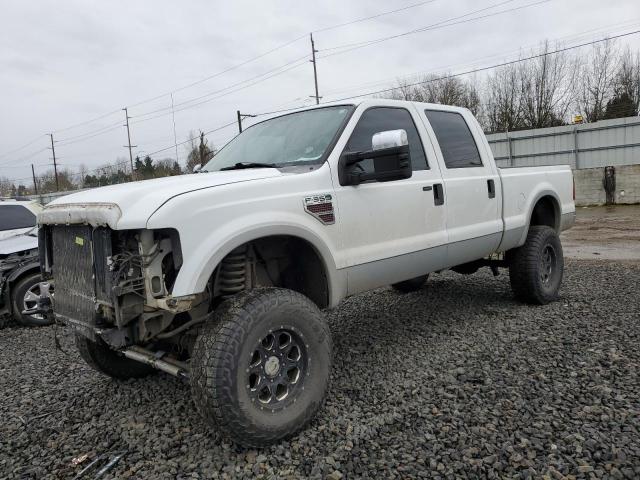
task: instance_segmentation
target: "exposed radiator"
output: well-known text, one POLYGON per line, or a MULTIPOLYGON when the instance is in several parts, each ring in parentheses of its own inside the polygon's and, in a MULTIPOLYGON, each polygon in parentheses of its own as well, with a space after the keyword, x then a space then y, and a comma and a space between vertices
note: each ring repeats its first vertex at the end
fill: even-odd
POLYGON ((96 299, 108 301, 108 290, 106 258, 110 253, 111 248, 110 233, 109 229, 95 229, 89 226, 53 226, 51 230, 52 238, 52 273, 55 284, 54 307, 54 312, 64 320, 78 322, 88 325, 96 325, 96 299))

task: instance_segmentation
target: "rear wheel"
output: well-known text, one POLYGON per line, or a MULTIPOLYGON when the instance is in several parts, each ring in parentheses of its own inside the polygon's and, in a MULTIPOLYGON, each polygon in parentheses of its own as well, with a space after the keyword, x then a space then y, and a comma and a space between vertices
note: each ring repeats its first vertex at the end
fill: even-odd
POLYGON ((191 359, 191 383, 194 400, 198 408, 210 425, 240 445, 258 447, 289 437, 304 427, 314 416, 322 404, 327 390, 331 361, 331 342, 329 329, 321 312, 308 298, 296 292, 277 288, 265 288, 239 293, 218 307, 214 321, 205 325, 197 339, 191 359))
POLYGON ((127 358, 112 349, 100 339, 95 342, 82 335, 76 333, 76 345, 81 356, 86 363, 94 369, 113 378, 119 379, 142 378, 156 371, 148 365, 127 358))
POLYGON ((41 291, 41 277, 40 273, 33 273, 25 276, 18 281, 12 290, 12 300, 13 316, 16 321, 22 325, 27 326, 42 326, 51 324, 51 321, 41 314, 28 315, 21 313, 25 310, 33 308, 36 306, 41 295, 45 293, 41 291))
POLYGON ((529 230, 525 244, 518 248, 508 252, 509 270, 511 287, 516 298, 527 303, 538 304, 546 304, 556 299, 562 281, 564 264, 562 247, 558 236, 553 228, 546 226, 531 226, 529 230))
POLYGON ((396 290, 403 293, 407 293, 416 291, 421 289, 424 285, 428 278, 428 274, 404 281, 393 284, 392 287, 396 290))

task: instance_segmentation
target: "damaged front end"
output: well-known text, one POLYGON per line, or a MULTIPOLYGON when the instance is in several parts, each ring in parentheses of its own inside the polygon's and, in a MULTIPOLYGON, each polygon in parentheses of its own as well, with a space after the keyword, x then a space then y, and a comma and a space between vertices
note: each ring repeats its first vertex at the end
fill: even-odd
POLYGON ((182 264, 182 257, 179 236, 174 229, 152 230, 113 230, 107 226, 73 225, 43 225, 40 230, 41 267, 45 277, 53 279, 56 286, 54 301, 55 318, 73 327, 77 332, 93 341, 102 340, 112 348, 123 352, 134 345, 140 354, 142 346, 173 351, 177 357, 190 350, 194 336, 189 334, 189 328, 197 324, 208 311, 209 301, 207 292, 178 298, 171 295, 174 282, 182 264), (176 331, 186 334, 177 336, 176 331))

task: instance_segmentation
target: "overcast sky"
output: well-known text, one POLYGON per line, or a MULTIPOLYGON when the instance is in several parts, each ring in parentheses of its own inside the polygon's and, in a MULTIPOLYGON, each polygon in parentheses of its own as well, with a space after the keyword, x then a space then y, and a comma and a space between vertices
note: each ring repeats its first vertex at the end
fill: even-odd
MULTIPOLYGON (((310 55, 308 33, 315 30, 320 93, 327 101, 384 88, 400 77, 422 72, 459 72, 516 58, 520 49, 529 52, 546 39, 561 40, 567 45, 640 29, 640 5, 637 0, 548 0, 434 0, 428 3, 419 0, 373 1, 318 0, 311 2, 292 0, 214 2, 153 0, 141 1, 17 1, 0 0, 0 176, 15 179, 31 176, 31 162, 39 173, 47 170, 50 157, 48 133, 53 131, 60 165, 76 171, 82 162, 90 169, 127 156, 123 106, 130 107, 132 143, 138 146, 133 154, 144 155, 174 144, 170 91, 174 91, 177 142, 184 141, 192 130, 208 131, 234 121, 238 109, 245 113, 271 111, 311 102, 313 91, 313 66, 302 56, 310 55), (332 56, 322 56, 343 51, 332 47, 387 37, 459 17, 459 21, 525 6, 530 6, 490 17, 404 36, 332 56), (342 27, 321 29, 420 3, 424 4, 342 27), (298 38, 287 46, 205 81, 199 82, 298 38), (201 96, 200 105, 184 109, 196 102, 180 104, 201 96), (107 114, 103 118, 77 127, 67 128, 107 114), (31 145, 12 154, 6 154, 30 141, 31 145), (480 13, 462 16, 486 8, 480 13)), ((208 135, 209 141, 220 146, 237 132, 234 125, 208 135)), ((619 39, 620 44, 640 49, 640 34, 619 39)), ((153 155, 153 159, 175 158, 174 148, 153 155)), ((178 157, 183 164, 187 148, 178 146, 178 157)))

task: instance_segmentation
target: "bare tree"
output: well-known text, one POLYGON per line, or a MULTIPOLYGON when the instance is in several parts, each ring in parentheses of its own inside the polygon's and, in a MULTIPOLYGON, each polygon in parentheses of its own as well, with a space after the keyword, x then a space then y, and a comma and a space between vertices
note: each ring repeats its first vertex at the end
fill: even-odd
MULTIPOLYGON (((36 177, 39 189, 39 193, 50 193, 56 191, 56 182, 53 169, 48 171, 36 177)), ((77 176, 72 173, 69 169, 58 169, 58 183, 60 191, 66 191, 75 190, 77 186, 74 181, 77 176)))
POLYGON ((397 86, 390 92, 382 95, 382 98, 386 98, 424 102, 459 106, 468 108, 475 114, 479 114, 481 107, 481 103, 480 96, 474 81, 465 81, 459 78, 444 74, 442 75, 432 74, 420 78, 416 78, 412 80, 406 79, 401 79, 397 80, 397 86))
POLYGON ((524 124, 521 92, 518 67, 514 64, 500 68, 488 75, 486 82, 485 104, 484 109, 488 131, 495 132, 511 131, 522 129, 524 124))
POLYGON ((589 123, 604 119, 607 102, 614 96, 614 80, 616 73, 618 60, 614 41, 607 41, 593 45, 591 51, 580 68, 580 84, 578 98, 578 109, 589 123))
POLYGON ((620 56, 618 67, 615 76, 613 88, 613 96, 606 105, 605 118, 616 118, 621 117, 636 116, 640 114, 640 52, 633 53, 628 47, 620 56))
POLYGON ((11 195, 12 191, 13 187, 14 189, 13 183, 9 178, 5 177, 0 177, 0 197, 7 197, 11 195))
POLYGON ((85 180, 87 176, 88 172, 88 170, 87 166, 83 163, 82 162, 79 166, 77 175, 79 188, 84 188, 85 184, 85 180))
POLYGON ((524 121, 523 126, 527 128, 542 128, 561 125, 565 122, 570 108, 574 101, 576 66, 575 59, 566 53, 549 54, 549 45, 546 41, 542 48, 542 55, 535 59, 519 65, 519 79, 521 94, 522 116, 524 121))
POLYGON ((396 81, 397 85, 393 90, 386 94, 381 96, 381 98, 386 98, 398 100, 410 100, 417 101, 418 95, 416 87, 412 84, 418 81, 416 78, 414 81, 407 79, 399 79, 396 81))

